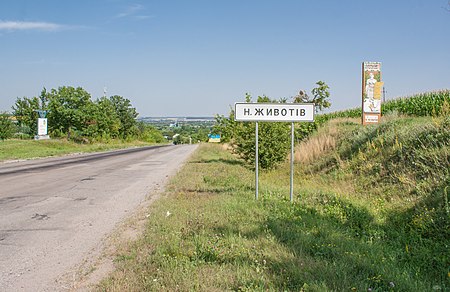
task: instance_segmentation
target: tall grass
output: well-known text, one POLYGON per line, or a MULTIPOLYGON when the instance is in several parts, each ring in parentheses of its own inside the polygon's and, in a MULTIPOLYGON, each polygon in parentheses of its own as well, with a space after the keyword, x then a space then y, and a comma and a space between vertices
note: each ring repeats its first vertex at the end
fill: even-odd
MULTIPOLYGON (((288 166, 260 174, 260 201, 254 201, 254 173, 245 164, 218 145, 202 145, 193 158, 171 182, 163 199, 150 208, 147 229, 140 239, 118 250, 115 259, 116 271, 97 286, 97 290, 118 291, 390 291, 424 291, 449 289, 450 282, 447 233, 442 221, 441 204, 434 201, 445 197, 439 190, 450 181, 440 181, 429 194, 416 194, 401 184, 384 194, 384 186, 399 184, 387 182, 381 187, 377 185, 377 176, 362 177, 369 168, 355 171, 363 160, 370 163, 368 150, 382 129, 373 131, 353 123, 343 121, 331 126, 341 133, 343 124, 346 139, 337 138, 335 150, 328 150, 324 157, 315 160, 308 165, 296 165, 295 204, 288 203, 289 175, 288 166), (335 161, 337 155, 348 162, 339 163, 335 161), (434 230, 440 229, 444 233, 439 236, 434 230)), ((426 122, 429 126, 434 123, 430 118, 416 122, 406 121, 399 130, 426 122)), ((387 148, 395 146, 395 134, 393 144, 388 143, 387 148)), ((436 127, 442 126, 444 122, 438 121, 436 127)), ((449 147, 441 143, 439 147, 449 147)))
POLYGON ((300 142, 295 148, 295 162, 304 164, 308 164, 322 156, 331 150, 334 150, 336 146, 336 141, 339 135, 342 135, 341 130, 343 124, 357 124, 359 121, 356 119, 341 118, 337 118, 324 125, 321 129, 319 133, 315 133, 311 135, 308 139, 300 142))
MULTIPOLYGON (((450 116, 442 116, 435 118, 428 117, 418 118, 391 118, 379 125, 370 127, 354 126, 352 131, 340 131, 342 134, 336 142, 337 146, 334 152, 306 166, 304 174, 312 174, 313 181, 335 181, 340 178, 353 185, 356 194, 339 196, 351 202, 357 201, 356 195, 369 205, 374 219, 383 224, 379 226, 368 224, 361 225, 361 232, 370 234, 374 232, 393 246, 404 247, 404 253, 396 254, 399 260, 414 267, 418 274, 426 274, 440 282, 436 287, 449 287, 450 254, 448 250, 448 238, 450 238, 450 214, 448 209, 450 178, 450 116)), ((340 220, 347 220, 345 209, 335 215, 340 220)))
POLYGON ((42 140, 16 140, 12 139, 10 140, 0 141, 0 161, 10 160, 39 158, 64 155, 72 153, 84 153, 124 148, 138 146, 151 145, 150 143, 146 143, 139 141, 134 141, 128 142, 117 140, 110 140, 109 143, 101 143, 99 142, 91 144, 82 144, 62 139, 42 140))

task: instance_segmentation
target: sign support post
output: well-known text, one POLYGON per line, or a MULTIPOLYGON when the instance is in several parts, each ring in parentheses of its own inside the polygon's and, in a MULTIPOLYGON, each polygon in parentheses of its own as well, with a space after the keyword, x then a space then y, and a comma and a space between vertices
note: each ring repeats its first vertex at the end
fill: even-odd
POLYGON ((259 194, 259 148, 259 135, 258 122, 256 122, 255 131, 255 199, 258 200, 259 194))
POLYGON ((292 122, 291 125, 291 144, 290 171, 290 201, 292 204, 293 200, 293 185, 294 167, 294 122, 292 122))

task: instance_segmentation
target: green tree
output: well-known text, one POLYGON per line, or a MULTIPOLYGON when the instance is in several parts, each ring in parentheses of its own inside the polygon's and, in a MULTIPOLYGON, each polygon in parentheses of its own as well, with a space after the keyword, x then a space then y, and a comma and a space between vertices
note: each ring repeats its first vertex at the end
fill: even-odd
POLYGON ((320 81, 316 82, 317 87, 313 88, 311 92, 313 96, 312 101, 310 101, 316 105, 316 112, 321 111, 325 108, 329 108, 331 106, 331 102, 329 100, 330 94, 329 90, 329 86, 324 82, 323 81, 320 81))
POLYGON ((213 133, 222 135, 221 136, 221 142, 230 142, 233 136, 234 138, 233 131, 235 129, 234 112, 235 111, 231 110, 228 118, 223 115, 216 115, 215 118, 216 123, 213 128, 213 133))
POLYGON ((296 103, 314 103, 315 105, 316 113, 323 110, 324 108, 328 108, 331 106, 331 102, 329 100, 330 94, 329 90, 329 86, 323 81, 317 81, 316 83, 317 87, 313 88, 311 91, 312 96, 309 96, 304 90, 300 90, 299 95, 295 96, 293 102, 296 103))
POLYGON ((35 97, 32 98, 24 97, 22 98, 17 98, 15 103, 16 104, 12 106, 13 114, 16 118, 18 122, 18 126, 20 127, 20 131, 28 135, 32 136, 37 134, 37 123, 38 115, 36 111, 40 108, 39 98, 35 97))
MULTIPOLYGON (((270 169, 276 167, 276 165, 285 160, 289 151, 290 142, 289 137, 290 132, 288 123, 259 122, 259 165, 264 169, 270 169)), ((231 110, 228 120, 222 116, 215 117, 218 124, 215 129, 219 133, 233 146, 234 151, 250 164, 255 164, 255 123, 249 122, 238 122, 234 121, 234 111, 231 110)), ((276 103, 276 100, 272 100, 266 96, 259 96, 256 102, 272 103, 276 103)), ((246 102, 251 102, 251 96, 246 93, 246 102)), ((277 102, 283 102, 282 99, 277 102)))
POLYGON ((89 105, 87 117, 88 119, 87 123, 88 125, 84 133, 86 135, 93 138, 110 139, 119 137, 119 131, 121 124, 121 122, 115 110, 115 108, 111 100, 105 97, 103 97, 89 105))
POLYGON ((137 123, 137 127, 139 131, 139 140, 150 143, 162 143, 167 141, 164 137, 161 132, 154 127, 141 121, 137 123))
POLYGON ((48 96, 46 88, 44 87, 41 92, 38 98, 39 98, 40 102, 40 106, 39 109, 42 110, 48 110, 48 96))
POLYGON ((138 114, 135 108, 131 104, 130 100, 117 95, 109 97, 115 109, 115 111, 120 121, 119 135, 124 139, 129 138, 138 133, 137 124, 136 117, 137 119, 138 114))
POLYGON ((0 114, 0 140, 3 140, 11 138, 14 134, 16 129, 15 130, 15 126, 11 119, 11 116, 5 112, 1 113, 0 114))
POLYGON ((83 133, 86 130, 88 126, 90 107, 92 107, 92 103, 90 94, 80 87, 76 88, 63 86, 65 87, 59 87, 58 90, 52 88, 51 92, 46 94, 48 101, 48 108, 50 111, 48 115, 49 128, 53 131, 65 135, 70 139, 73 130, 83 133))

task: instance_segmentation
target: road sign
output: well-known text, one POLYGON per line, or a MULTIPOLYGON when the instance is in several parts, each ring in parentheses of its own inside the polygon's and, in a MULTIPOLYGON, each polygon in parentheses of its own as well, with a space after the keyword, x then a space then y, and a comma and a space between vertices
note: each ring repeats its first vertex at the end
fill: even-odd
POLYGON ((315 106, 311 103, 299 104, 277 103, 235 103, 235 121, 263 121, 286 122, 314 122, 314 112, 315 106))
POLYGON ((208 142, 211 143, 220 143, 221 141, 221 135, 219 134, 209 134, 208 137, 209 138, 208 142))
POLYGON ((38 134, 39 136, 43 136, 48 134, 47 119, 48 118, 38 118, 38 134))
POLYGON ((291 122, 291 159, 290 182, 290 201, 293 202, 293 189, 294 157, 294 122, 314 122, 315 105, 312 103, 297 104, 277 103, 235 103, 235 121, 252 121, 256 122, 255 133, 255 199, 258 200, 259 188, 259 152, 258 150, 259 146, 258 121, 281 122, 291 122))

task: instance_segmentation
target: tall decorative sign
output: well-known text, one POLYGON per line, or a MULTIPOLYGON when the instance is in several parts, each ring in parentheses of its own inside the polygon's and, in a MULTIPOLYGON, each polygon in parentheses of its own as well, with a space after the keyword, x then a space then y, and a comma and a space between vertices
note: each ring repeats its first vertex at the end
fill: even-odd
POLYGON ((382 89, 384 84, 381 80, 381 62, 363 62, 362 67, 362 125, 372 124, 376 124, 380 122, 381 118, 382 89))
POLYGON ((35 140, 43 140, 50 139, 50 137, 48 135, 48 125, 46 116, 48 112, 49 111, 43 110, 36 110, 39 116, 38 121, 38 132, 36 136, 35 135, 35 140))

